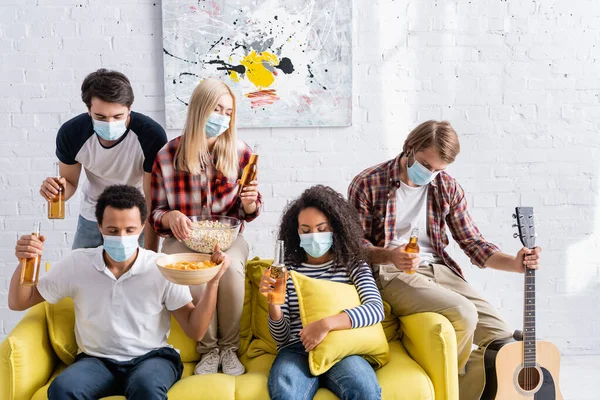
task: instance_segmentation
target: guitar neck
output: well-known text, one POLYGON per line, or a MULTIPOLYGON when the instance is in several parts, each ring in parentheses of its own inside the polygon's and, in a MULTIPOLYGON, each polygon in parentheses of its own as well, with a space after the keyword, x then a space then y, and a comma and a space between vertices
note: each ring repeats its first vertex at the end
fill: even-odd
POLYGON ((523 329, 524 367, 535 367, 536 363, 536 307, 535 284, 535 270, 527 268, 525 273, 524 296, 524 327, 523 329))

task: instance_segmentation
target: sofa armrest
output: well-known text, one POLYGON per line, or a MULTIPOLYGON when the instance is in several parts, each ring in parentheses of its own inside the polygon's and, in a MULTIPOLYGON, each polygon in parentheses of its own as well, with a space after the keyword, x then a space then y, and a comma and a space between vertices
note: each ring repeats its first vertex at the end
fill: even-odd
POLYGON ((46 384, 55 367, 56 357, 49 340, 44 302, 30 309, 7 337, 0 345, 0 399, 7 400, 30 400, 37 390, 46 384))
POLYGON ((458 400, 458 373, 456 339, 455 332, 450 322, 443 316, 436 313, 429 312, 409 315, 400 318, 401 326, 403 333, 402 342, 408 353, 425 371, 433 383, 436 400, 458 400))

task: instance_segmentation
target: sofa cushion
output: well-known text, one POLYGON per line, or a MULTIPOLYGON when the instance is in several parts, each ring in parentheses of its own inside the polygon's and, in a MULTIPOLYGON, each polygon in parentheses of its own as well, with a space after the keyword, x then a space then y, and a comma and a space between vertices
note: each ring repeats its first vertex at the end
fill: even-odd
POLYGON ((401 338, 402 333, 399 329, 400 325, 398 317, 394 316, 392 313, 391 306, 384 301, 383 303, 384 309, 384 319, 381 323, 385 333, 388 342, 401 338))
POLYGON ((174 384, 167 393, 170 400, 196 400, 200 399, 207 400, 235 400, 236 377, 219 373, 221 374, 197 375, 193 375, 182 379, 174 384))
POLYGON ((246 355, 242 356, 240 360, 246 368, 246 373, 236 378, 235 400, 242 400, 268 399, 268 388, 267 384, 271 366, 275 358, 273 354, 264 354, 262 356, 251 358, 246 355))
POLYGON ((182 362, 198 362, 201 356, 197 353, 196 348, 197 342, 187 336, 175 318, 171 315, 171 327, 167 342, 174 348, 179 351, 182 362))
POLYGON ((402 344, 411 358, 419 364, 432 381, 437 399, 458 399, 458 365, 456 347, 456 336, 452 324, 441 314, 429 312, 404 316, 400 318, 403 334, 402 344))
POLYGON ((248 350, 248 348, 253 338, 252 325, 252 284, 250 279, 246 273, 245 282, 245 292, 243 309, 242 316, 240 322, 240 346, 237 354, 245 354, 248 350))
POLYGON ((411 358, 399 340, 396 340, 389 343, 390 349, 390 358, 388 363, 383 367, 376 371, 376 375, 382 389, 383 398, 387 400, 434 400, 435 394, 433 384, 428 376, 418 363, 411 358))
POLYGON ((28 399, 32 397, 36 389, 44 384, 52 373, 56 360, 53 354, 53 350, 49 340, 47 329, 46 313, 43 304, 38 304, 31 309, 0 344, 0 399, 28 399))
MULTIPOLYGON (((250 311, 251 319, 250 323, 252 334, 255 339, 250 343, 247 354, 251 357, 256 357, 267 353, 277 355, 277 347, 275 342, 270 333, 268 326, 268 307, 267 298, 259 293, 260 282, 265 270, 272 265, 272 260, 265 260, 255 259, 247 262, 246 272, 250 287, 250 311)), ((248 309, 244 308, 244 314, 248 313, 248 309)), ((245 317, 242 317, 243 322, 245 317)))
MULTIPOLYGON (((415 361, 411 359, 402 345, 397 339, 389 343, 390 359, 388 363, 376 372, 377 379, 382 389, 383 398, 387 400, 434 400, 434 394, 432 382, 421 367, 415 361)), ((268 399, 268 391, 267 384, 270 368, 275 358, 272 354, 266 354, 255 358, 242 357, 241 361, 246 366, 246 374, 236 377, 236 400, 268 399)), ((316 400, 333 400, 338 398, 325 388, 320 388, 314 398, 316 400)), ((179 399, 171 396, 169 391, 169 398, 175 400, 179 399)))
MULTIPOLYGON (((309 352, 309 366, 312 374, 317 376, 326 372, 338 362, 349 355, 361 355, 375 367, 380 368, 389 361, 389 346, 382 325, 378 323, 367 327, 329 332, 322 342, 309 352)), ((331 281, 310 278, 295 271, 291 271, 290 275, 297 293, 301 318, 303 326, 329 316, 336 315, 348 309, 360 306, 361 302, 355 286, 331 281)))
MULTIPOLYGON (((195 363, 184 363, 184 378, 173 386, 168 393, 170 400, 195 400, 199 398, 219 400, 245 400, 268 399, 268 391, 267 384, 270 368, 276 356, 265 354, 259 357, 251 358, 242 355, 241 361, 246 368, 246 373, 237 377, 233 377, 221 374, 200 376, 190 376, 195 363)), ((434 400, 434 395, 432 383, 423 370, 407 353, 400 342, 396 340, 390 343, 390 362, 375 373, 382 388, 384 400, 434 400)), ((338 399, 328 389, 320 388, 314 398, 316 400, 333 400, 338 399)), ((31 400, 46 400, 48 384, 36 392, 31 400)), ((126 399, 120 396, 106 397, 102 400, 109 400, 126 399)), ((53 377, 64 369, 62 365, 57 367, 53 377)))
POLYGON ((61 361, 67 365, 72 364, 78 351, 74 330, 75 320, 73 299, 69 298, 65 298, 55 304, 45 303, 49 336, 51 344, 55 352, 61 361))

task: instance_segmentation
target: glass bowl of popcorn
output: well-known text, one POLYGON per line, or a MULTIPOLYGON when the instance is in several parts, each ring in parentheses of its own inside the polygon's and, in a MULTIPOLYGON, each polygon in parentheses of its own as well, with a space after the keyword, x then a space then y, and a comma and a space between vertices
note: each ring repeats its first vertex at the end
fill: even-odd
POLYGON ((184 242, 188 248, 196 252, 211 254, 215 246, 217 243, 222 251, 229 249, 236 239, 241 227, 241 221, 235 218, 223 216, 191 216, 190 219, 192 221, 191 232, 187 239, 184 242))

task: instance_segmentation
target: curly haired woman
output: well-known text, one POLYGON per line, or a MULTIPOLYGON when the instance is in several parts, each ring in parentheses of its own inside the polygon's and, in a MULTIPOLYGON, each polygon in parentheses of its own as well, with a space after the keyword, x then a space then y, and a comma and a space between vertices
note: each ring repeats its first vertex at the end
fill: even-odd
MULTIPOLYGON (((306 190, 299 198, 289 205, 283 215, 278 238, 286 242, 285 255, 287 268, 317 279, 324 279, 356 286, 362 305, 322 319, 302 327, 297 296, 292 280, 288 279, 286 287, 286 302, 282 306, 269 304, 269 326, 271 334, 277 343, 279 352, 271 368, 268 384, 270 399, 312 399, 320 386, 326 387, 342 399, 381 399, 381 390, 372 367, 360 356, 352 355, 343 359, 321 376, 313 376, 309 370, 308 355, 331 331, 364 327, 379 323, 384 317, 383 304, 370 268, 365 262, 361 241, 363 233, 355 210, 332 188, 318 185, 306 190)), ((273 280, 266 271, 261 282, 261 293, 266 294, 273 290, 273 280)))

